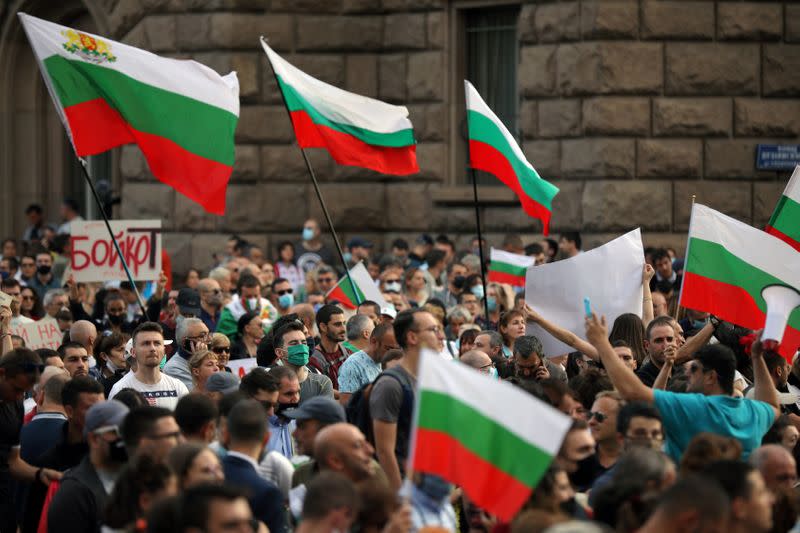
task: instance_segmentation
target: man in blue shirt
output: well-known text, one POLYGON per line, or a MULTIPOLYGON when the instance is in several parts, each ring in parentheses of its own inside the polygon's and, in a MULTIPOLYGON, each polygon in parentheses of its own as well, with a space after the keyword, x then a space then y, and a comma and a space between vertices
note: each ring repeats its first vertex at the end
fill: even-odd
POLYGON ((597 349, 608 375, 615 387, 626 400, 652 402, 661 414, 666 435, 665 452, 677 462, 691 439, 699 432, 710 432, 738 439, 743 447, 742 458, 746 459, 752 451, 760 445, 763 436, 780 413, 777 393, 763 358, 763 351, 760 341, 754 343, 751 352, 755 385, 754 400, 732 397, 736 363, 733 351, 722 345, 707 345, 694 354, 688 377, 688 393, 675 393, 647 388, 620 360, 609 343, 605 319, 593 315, 586 319, 587 340, 597 349))
POLYGON ((342 405, 347 405, 351 395, 367 384, 372 382, 382 372, 381 361, 387 351, 398 347, 395 337, 392 324, 388 323, 381 323, 373 329, 369 339, 369 344, 366 349, 352 353, 339 369, 339 389, 340 395, 339 400, 342 405))

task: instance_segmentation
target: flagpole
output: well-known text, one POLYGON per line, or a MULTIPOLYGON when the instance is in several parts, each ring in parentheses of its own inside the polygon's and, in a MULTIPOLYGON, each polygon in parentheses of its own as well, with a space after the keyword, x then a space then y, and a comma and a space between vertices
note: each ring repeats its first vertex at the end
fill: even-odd
MULTIPOLYGON (((304 160, 317 196, 327 223, 332 235, 337 251, 339 257, 344 269, 345 274, 351 287, 357 306, 362 303, 355 284, 350 275, 348 267, 337 235, 317 181, 313 168, 307 155, 304 148, 297 142, 304 160)), ((268 62, 270 66, 285 108, 290 122, 292 124, 291 113, 284 94, 280 86, 277 74, 268 56, 268 62)), ((261 40, 266 42, 262 35, 261 40)))
POLYGON ((484 295, 484 307, 486 320, 488 325, 489 319, 488 296, 487 291, 483 246, 478 199, 476 174, 474 168, 470 168, 470 172, 472 177, 474 197, 474 201, 479 248, 481 272, 481 278, 484 295))
MULTIPOLYGON (((693 194, 691 198, 690 217, 689 227, 687 237, 687 244, 685 253, 684 266, 684 271, 685 269, 686 260, 688 260, 689 254, 689 249, 691 238, 691 230, 693 209, 696 199, 696 195, 693 194)), ((674 317, 673 317, 676 322, 678 320, 680 305, 682 298, 682 293, 685 280, 685 270, 681 280, 681 285, 675 311, 674 317)))
POLYGON ((86 160, 80 157, 76 156, 79 162, 83 174, 90 188, 100 213, 103 219, 108 232, 111 237, 113 243, 121 263, 135 294, 143 316, 146 317, 146 309, 144 303, 127 264, 117 240, 110 225, 110 223, 100 198, 86 168, 86 160))

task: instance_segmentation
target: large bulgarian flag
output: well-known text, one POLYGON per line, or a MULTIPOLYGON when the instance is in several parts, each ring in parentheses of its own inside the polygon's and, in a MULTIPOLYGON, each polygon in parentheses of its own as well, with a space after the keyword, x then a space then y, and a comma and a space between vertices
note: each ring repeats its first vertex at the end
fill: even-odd
MULTIPOLYGON (((700 204, 693 205, 680 304, 687 308, 709 312, 725 320, 749 329, 759 329, 765 326, 767 306, 761 292, 768 286, 781 285, 800 290, 800 254, 788 244, 775 237, 700 204)), ((790 360, 800 346, 800 307, 791 313, 778 351, 790 360)))
POLYGON ((343 276, 339 281, 336 286, 332 288, 326 296, 326 301, 337 301, 344 307, 350 309, 356 309, 361 302, 368 301, 372 301, 378 304, 382 308, 387 306, 387 303, 383 297, 378 287, 372 279, 363 263, 357 263, 349 272, 351 284, 347 276, 343 276))
POLYGON ((776 207, 766 228, 766 231, 787 243, 800 252, 800 165, 797 165, 776 207))
POLYGON ((235 72, 222 77, 209 68, 194 61, 163 58, 149 52, 20 13, 20 18, 39 64, 44 80, 78 157, 95 155, 125 144, 138 144, 155 177, 201 205, 209 212, 222 215, 225 209, 225 192, 234 162, 234 135, 239 113, 239 88, 235 72))
POLYGON ((523 505, 559 450, 565 435, 572 423, 570 418, 515 386, 492 378, 466 365, 446 361, 434 352, 423 350, 418 374, 415 428, 412 438, 412 468, 417 471, 435 474, 461 487, 470 499, 483 509, 508 522, 523 505))
POLYGON ((325 148, 338 164, 366 168, 386 174, 401 175, 413 174, 419 171, 416 156, 416 146, 411 122, 408 118, 408 110, 402 106, 396 106, 343 90, 314 78, 295 67, 275 53, 262 38, 262 44, 276 76, 290 114, 298 144, 303 148, 325 148))
POLYGON ((514 138, 502 122, 492 111, 469 81, 464 80, 465 85, 468 125, 470 167, 492 174, 516 193, 525 212, 530 216, 542 221, 544 235, 548 235, 552 208, 552 200, 559 190, 556 186, 543 179, 528 161, 514 138))
POLYGON ((517 287, 525 287, 526 272, 528 268, 534 265, 535 259, 532 257, 516 254, 493 248, 491 248, 488 281, 507 284, 517 287))

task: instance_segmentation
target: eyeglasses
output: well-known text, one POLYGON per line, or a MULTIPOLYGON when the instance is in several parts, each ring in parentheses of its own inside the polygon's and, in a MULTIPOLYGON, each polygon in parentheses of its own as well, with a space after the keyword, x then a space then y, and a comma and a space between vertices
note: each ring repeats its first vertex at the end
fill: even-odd
POLYGON ((596 419, 598 423, 603 423, 608 417, 608 415, 606 415, 600 412, 594 412, 590 411, 587 415, 587 419, 590 420, 594 417, 596 419))
POLYGON ((398 279, 387 279, 386 278, 385 283, 398 283, 402 280, 398 279))
POLYGON ((642 440, 663 441, 663 433, 659 430, 655 430, 648 432, 645 430, 639 430, 627 435, 626 434, 626 438, 633 440, 642 440))
POLYGON ((438 335, 443 332, 443 328, 440 326, 431 326, 431 327, 419 329, 420 330, 411 330, 416 332, 419 333, 428 331, 438 335))
POLYGON ((291 288, 287 288, 289 289, 279 290, 281 291, 276 291, 276 294, 281 295, 287 294, 291 294, 293 293, 293 289, 291 288))
POLYGON ((218 346, 220 347, 215 347, 211 350, 217 354, 228 353, 232 352, 230 346, 218 346))

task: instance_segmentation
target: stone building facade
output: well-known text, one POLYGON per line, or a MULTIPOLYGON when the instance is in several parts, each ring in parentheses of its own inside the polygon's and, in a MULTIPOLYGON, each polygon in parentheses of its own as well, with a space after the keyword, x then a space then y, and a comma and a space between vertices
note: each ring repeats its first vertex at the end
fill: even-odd
MULTIPOLYGON (((758 143, 800 145, 800 4, 792 1, 656 0, 508 1, 502 0, 176 0, 20 0, 4 3, 0 41, 0 121, 0 177, 6 209, 2 216, 3 233, 22 233, 24 204, 40 200, 55 214, 60 198, 80 186, 69 148, 43 87, 15 13, 19 11, 108 36, 168 56, 197 59, 222 73, 237 70, 241 86, 241 114, 236 136, 236 164, 228 191, 226 216, 214 217, 153 179, 135 146, 114 150, 99 167, 123 198, 115 217, 162 219, 176 272, 191 264, 205 268, 228 235, 235 232, 269 249, 280 240, 298 237, 304 218, 322 215, 258 37, 263 34, 277 52, 311 75, 348 90, 408 107, 418 143, 419 175, 394 178, 334 164, 325 152, 308 151, 341 238, 359 234, 385 247, 396 236, 446 232, 463 244, 476 233, 472 191, 465 163, 463 80, 468 70, 465 54, 465 21, 478 11, 513 10, 513 122, 524 151, 541 175, 562 188, 553 205, 552 231, 581 230, 590 247, 640 225, 647 243, 684 247, 691 197, 759 227, 766 222, 790 173, 756 171, 755 152, 758 143)), ((519 232, 530 242, 541 228, 523 214, 510 191, 483 180, 479 190, 483 229, 492 242, 508 231, 519 232)))

